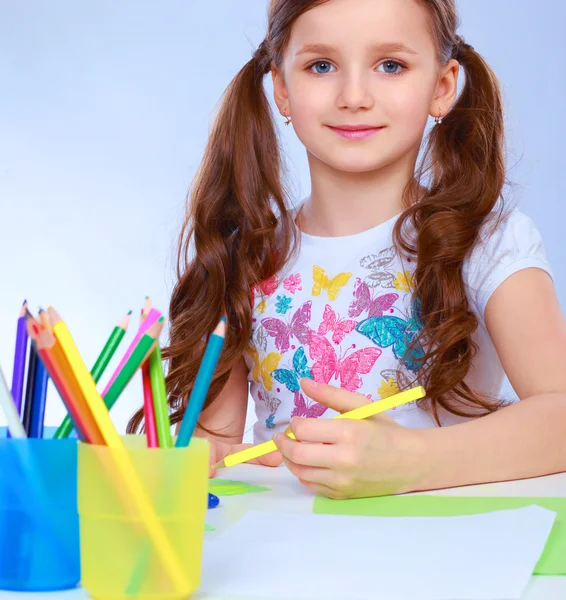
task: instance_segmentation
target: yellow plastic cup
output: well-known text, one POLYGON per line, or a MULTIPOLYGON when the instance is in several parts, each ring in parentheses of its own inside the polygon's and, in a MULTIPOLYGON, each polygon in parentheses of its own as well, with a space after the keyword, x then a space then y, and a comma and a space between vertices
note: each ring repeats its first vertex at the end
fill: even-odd
POLYGON ((127 455, 157 515, 158 520, 178 558, 187 583, 187 589, 180 590, 171 579, 162 562, 162 555, 154 548, 143 520, 128 498, 127 490, 119 484, 119 477, 114 466, 119 450, 101 446, 80 443, 78 457, 78 502, 80 529, 82 585, 92 597, 98 600, 152 599, 169 600, 185 599, 199 588, 201 577, 203 541, 208 499, 209 444, 206 440, 193 437, 187 448, 147 448, 144 436, 123 436, 127 455))

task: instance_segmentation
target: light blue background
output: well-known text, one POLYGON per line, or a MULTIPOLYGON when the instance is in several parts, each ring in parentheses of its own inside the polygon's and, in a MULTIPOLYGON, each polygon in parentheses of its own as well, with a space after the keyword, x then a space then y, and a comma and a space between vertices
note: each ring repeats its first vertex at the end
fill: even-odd
MULTIPOLYGON (((0 0, 0 246, 2 277, 0 285, 0 363, 11 380, 15 321, 22 299, 28 298, 32 311, 52 303, 65 318, 89 367, 115 324, 129 308, 136 312, 126 343, 131 339, 145 295, 150 294, 155 305, 166 312, 173 280, 174 254, 187 188, 201 159, 214 108, 225 88, 265 36, 265 0, 163 1, 136 0, 79 2, 72 0, 0 0)), ((545 241, 562 306, 566 308, 566 290, 564 238, 565 196, 563 192, 566 88, 565 62, 566 56, 566 4, 552 0, 459 0, 463 36, 488 60, 501 80, 505 104, 511 179, 516 186, 507 192, 538 225, 545 241)), ((292 186, 298 199, 310 192, 306 153, 291 128, 282 128, 283 118, 278 120, 292 171, 292 186)), ((141 384, 137 377, 113 410, 114 421, 122 430, 134 408, 141 404, 141 384)), ((56 425, 64 415, 62 403, 50 390, 46 423, 56 425)), ((271 81, 266 77, 266 88, 271 98, 271 81)))

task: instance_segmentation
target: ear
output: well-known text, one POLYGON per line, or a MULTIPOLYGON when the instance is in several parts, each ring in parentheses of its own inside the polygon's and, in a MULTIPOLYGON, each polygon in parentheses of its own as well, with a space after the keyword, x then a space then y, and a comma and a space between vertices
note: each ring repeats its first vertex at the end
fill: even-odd
POLYGON ((438 80, 430 107, 429 114, 433 117, 438 117, 440 113, 443 116, 447 114, 455 101, 457 93, 457 87, 460 63, 454 59, 450 59, 446 65, 442 66, 438 76, 438 80))
POLYGON ((274 93, 274 99, 279 110, 282 115, 284 111, 289 109, 288 95, 282 72, 278 70, 274 63, 272 61, 271 71, 274 93))

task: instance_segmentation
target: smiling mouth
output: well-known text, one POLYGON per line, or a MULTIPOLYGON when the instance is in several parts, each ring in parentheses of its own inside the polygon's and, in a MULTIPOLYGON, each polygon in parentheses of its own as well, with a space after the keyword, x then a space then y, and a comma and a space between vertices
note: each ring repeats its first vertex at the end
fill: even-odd
POLYGON ((385 127, 380 127, 364 126, 361 128, 357 127, 349 127, 345 129, 339 127, 327 126, 332 130, 339 135, 348 139, 362 139, 377 133, 385 127))

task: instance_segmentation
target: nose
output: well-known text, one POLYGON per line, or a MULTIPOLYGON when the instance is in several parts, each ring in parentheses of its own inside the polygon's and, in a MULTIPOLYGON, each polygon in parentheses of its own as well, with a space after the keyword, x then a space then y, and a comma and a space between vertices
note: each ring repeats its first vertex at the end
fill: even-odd
POLYGON ((340 90, 337 100, 338 108, 351 110, 370 109, 374 104, 375 100, 372 92, 371 79, 371 73, 367 73, 359 69, 352 69, 343 73, 340 90))

